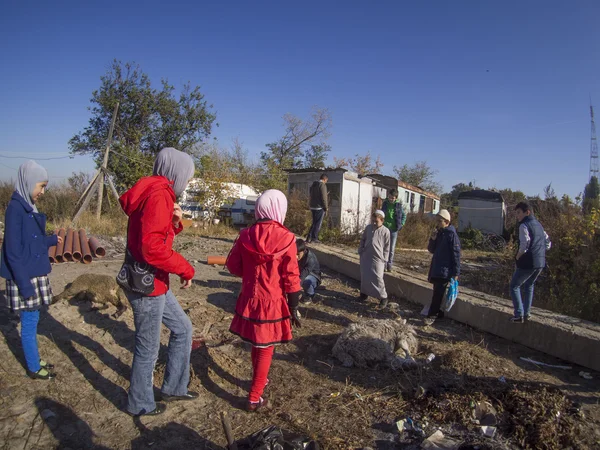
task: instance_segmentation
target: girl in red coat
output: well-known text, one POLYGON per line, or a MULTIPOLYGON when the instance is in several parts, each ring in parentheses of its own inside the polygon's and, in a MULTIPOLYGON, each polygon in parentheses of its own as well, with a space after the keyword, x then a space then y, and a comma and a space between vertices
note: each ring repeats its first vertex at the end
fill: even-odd
POLYGON ((297 309, 301 290, 295 237, 293 233, 283 226, 287 209, 287 199, 280 190, 267 190, 257 199, 255 213, 257 223, 250 228, 242 230, 227 259, 226 266, 232 274, 242 277, 242 289, 237 301, 235 315, 230 328, 231 332, 252 344, 252 355, 253 377, 247 407, 250 412, 267 405, 267 401, 261 397, 268 380, 268 375, 275 345, 288 342, 292 339, 291 325, 301 327, 297 309))

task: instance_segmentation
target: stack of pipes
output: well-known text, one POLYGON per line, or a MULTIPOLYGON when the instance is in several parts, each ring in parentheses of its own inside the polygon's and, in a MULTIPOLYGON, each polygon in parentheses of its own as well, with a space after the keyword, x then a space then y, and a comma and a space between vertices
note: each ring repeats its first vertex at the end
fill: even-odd
POLYGON ((65 229, 61 228, 56 234, 63 238, 63 242, 55 246, 49 248, 48 253, 49 259, 51 263, 73 262, 81 262, 88 264, 92 262, 94 257, 99 258, 105 256, 106 252, 95 237, 88 238, 84 229, 77 230, 70 228, 65 229))

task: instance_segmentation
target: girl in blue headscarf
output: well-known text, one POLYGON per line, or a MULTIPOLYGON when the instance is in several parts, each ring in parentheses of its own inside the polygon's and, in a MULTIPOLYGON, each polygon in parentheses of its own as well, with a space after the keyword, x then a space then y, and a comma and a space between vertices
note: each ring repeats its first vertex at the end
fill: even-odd
POLYGON ((9 310, 20 314, 21 322, 21 339, 27 367, 27 374, 30 378, 47 380, 55 377, 53 366, 40 358, 37 342, 37 327, 42 306, 50 304, 52 300, 52 292, 48 278, 51 268, 48 256, 48 248, 62 241, 57 235, 46 236, 46 216, 38 212, 36 203, 42 196, 48 183, 48 176, 45 169, 33 161, 28 161, 20 166, 15 188, 5 214, 5 229, 0 268, 0 275, 6 279, 6 294, 9 310))

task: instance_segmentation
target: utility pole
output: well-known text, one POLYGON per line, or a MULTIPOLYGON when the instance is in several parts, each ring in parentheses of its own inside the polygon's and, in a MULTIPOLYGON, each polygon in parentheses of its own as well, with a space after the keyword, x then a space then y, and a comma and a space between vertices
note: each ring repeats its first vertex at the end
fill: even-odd
POLYGON ((591 134, 590 157, 590 165, 589 178, 588 183, 593 176, 598 177, 599 173, 598 156, 598 146, 596 134, 596 128, 595 123, 593 106, 591 104, 591 97, 590 100, 590 104, 591 126, 591 134))
POLYGON ((119 102, 118 101, 114 108, 111 124, 109 129, 109 133, 103 162, 102 167, 102 172, 100 182, 98 189, 98 200, 96 212, 96 218, 100 219, 102 207, 104 185, 107 178, 107 167, 109 155, 110 147, 112 142, 112 138, 118 110, 119 106, 119 102))
POLYGON ((102 166, 98 170, 80 198, 77 203, 78 204, 82 203, 79 209, 71 222, 75 223, 84 210, 86 210, 97 188, 98 196, 98 203, 96 213, 97 219, 100 219, 102 204, 104 184, 107 180, 112 192, 118 202, 118 194, 107 169, 109 155, 117 114, 119 107, 119 102, 116 103, 113 113, 105 152, 102 166))

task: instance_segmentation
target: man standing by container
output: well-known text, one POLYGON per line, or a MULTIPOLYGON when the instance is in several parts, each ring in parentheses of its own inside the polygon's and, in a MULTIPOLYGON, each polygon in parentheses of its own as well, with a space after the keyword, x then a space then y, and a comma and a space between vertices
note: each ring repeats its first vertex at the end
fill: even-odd
POLYGON ((322 174, 319 181, 314 181, 310 188, 310 196, 309 205, 312 215, 312 224, 308 234, 306 242, 310 243, 312 242, 319 243, 319 235, 323 220, 328 208, 328 194, 326 184, 328 180, 328 176, 326 174, 322 174))
POLYGON ((530 318, 530 310, 532 303, 535 283, 546 264, 546 250, 550 249, 551 243, 547 234, 538 220, 533 216, 529 204, 525 202, 519 202, 515 208, 516 214, 519 225, 519 248, 516 258, 516 268, 510 284, 510 292, 514 307, 514 315, 510 320, 514 323, 522 323, 530 318), (521 289, 524 289, 524 298, 521 297, 521 289))
POLYGON ((385 214, 384 226, 390 230, 390 249, 385 269, 386 272, 390 272, 392 267, 395 253, 395 249, 399 232, 405 224, 406 219, 406 215, 404 211, 402 202, 398 198, 398 192, 395 188, 388 192, 387 199, 383 202, 382 209, 385 214))

